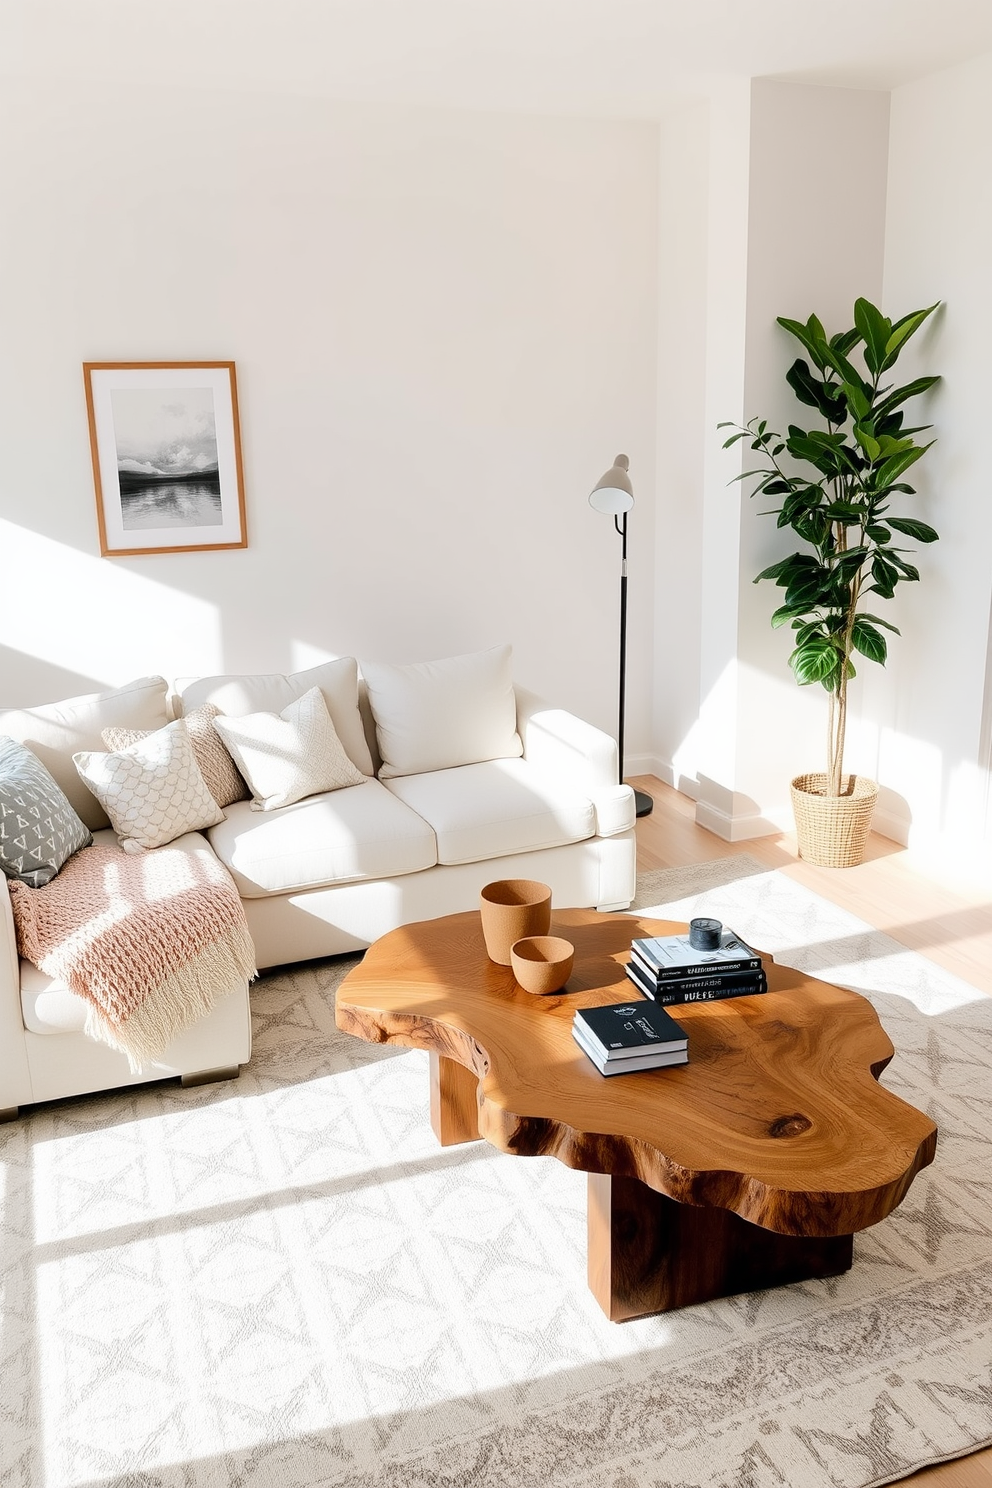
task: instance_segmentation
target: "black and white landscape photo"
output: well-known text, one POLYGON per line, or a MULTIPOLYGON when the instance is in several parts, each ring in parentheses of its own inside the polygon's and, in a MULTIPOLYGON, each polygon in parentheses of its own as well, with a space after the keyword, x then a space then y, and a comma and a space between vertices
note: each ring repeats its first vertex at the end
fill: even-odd
POLYGON ((152 529, 220 527, 223 521, 214 392, 210 387, 167 389, 133 387, 113 389, 110 394, 116 450, 123 530, 132 531, 152 529))

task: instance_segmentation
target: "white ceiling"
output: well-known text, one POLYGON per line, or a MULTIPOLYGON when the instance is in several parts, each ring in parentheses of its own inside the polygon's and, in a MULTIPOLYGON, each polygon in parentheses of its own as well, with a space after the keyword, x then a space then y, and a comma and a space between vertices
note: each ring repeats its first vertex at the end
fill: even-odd
POLYGON ((664 111, 674 96, 705 88, 719 76, 774 76, 821 83, 888 88, 992 49, 992 0, 574 0, 0 0, 0 71, 9 75, 173 84, 200 88, 245 89, 527 112, 649 117, 664 111))

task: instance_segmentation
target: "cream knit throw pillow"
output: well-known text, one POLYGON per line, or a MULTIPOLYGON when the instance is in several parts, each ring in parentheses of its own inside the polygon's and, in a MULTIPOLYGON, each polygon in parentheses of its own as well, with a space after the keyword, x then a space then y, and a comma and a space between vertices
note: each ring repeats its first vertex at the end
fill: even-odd
POLYGON ((208 789, 194 755, 191 741, 182 720, 177 720, 125 749, 114 753, 80 752, 72 755, 79 775, 103 807, 126 852, 136 853, 164 845, 187 832, 201 830, 225 820, 208 789))
POLYGON ((219 716, 212 721, 254 794, 251 810, 270 810, 289 805, 308 796, 366 783, 368 778, 352 763, 339 739, 320 690, 315 686, 279 714, 264 712, 241 717, 219 716))

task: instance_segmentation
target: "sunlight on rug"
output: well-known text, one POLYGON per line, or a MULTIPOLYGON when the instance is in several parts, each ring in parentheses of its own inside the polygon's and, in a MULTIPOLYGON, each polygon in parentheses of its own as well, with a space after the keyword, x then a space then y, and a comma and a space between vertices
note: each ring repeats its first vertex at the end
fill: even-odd
POLYGON ((746 855, 641 876, 637 905, 667 919, 713 914, 784 963, 862 991, 874 1004, 898 1051, 882 1081, 939 1122, 938 1156, 890 1218, 856 1238, 854 1268, 846 1276, 741 1296, 619 1326, 604 1319, 585 1285, 585 1177, 552 1160, 506 1158, 484 1144, 440 1150, 428 1125, 426 1055, 368 1046, 335 1030, 334 991, 353 957, 262 979, 253 991, 254 1059, 236 1084, 185 1090, 169 1084, 40 1108, 0 1133, 0 1380, 0 1480, 6 1488, 581 1488, 775 1488, 785 1484, 870 1488, 992 1441, 992 1227, 987 1143, 992 1117, 992 1000, 746 855))

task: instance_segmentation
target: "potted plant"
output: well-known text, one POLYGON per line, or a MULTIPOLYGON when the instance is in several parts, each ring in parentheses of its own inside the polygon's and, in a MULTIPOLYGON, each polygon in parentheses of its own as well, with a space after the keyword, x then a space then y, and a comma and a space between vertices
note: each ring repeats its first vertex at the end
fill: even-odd
POLYGON ((759 464, 735 479, 758 478, 752 494, 768 497, 779 528, 791 528, 804 547, 763 570, 754 581, 771 580, 786 592, 770 619, 774 628, 789 624, 796 634, 789 663, 799 685, 819 683, 829 692, 827 771, 802 775, 791 782, 801 857, 830 866, 849 866, 862 860, 878 788, 874 781, 843 774, 848 682, 855 676, 854 653, 884 665, 887 655, 886 631, 898 634, 897 627, 874 612, 877 601, 891 599, 899 582, 919 580, 919 570, 907 559, 904 537, 926 544, 938 539, 935 529, 911 516, 893 515, 893 504, 915 492, 902 478, 933 444, 916 439, 928 426, 904 428, 905 403, 931 388, 940 378, 928 375, 896 387, 888 377, 904 346, 938 306, 914 311, 893 323, 865 298, 856 300, 853 328, 828 337, 815 314, 805 324, 780 316, 777 322, 801 343, 809 359, 798 357, 785 376, 799 403, 817 411, 823 426, 810 429, 791 424, 784 438, 756 418, 735 429, 723 448, 745 439, 759 457, 759 464))

